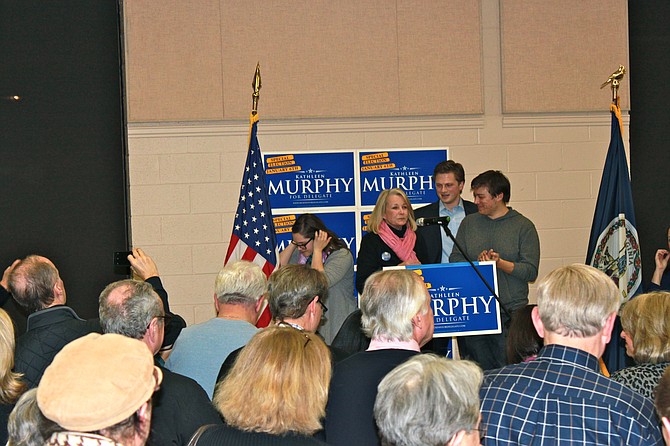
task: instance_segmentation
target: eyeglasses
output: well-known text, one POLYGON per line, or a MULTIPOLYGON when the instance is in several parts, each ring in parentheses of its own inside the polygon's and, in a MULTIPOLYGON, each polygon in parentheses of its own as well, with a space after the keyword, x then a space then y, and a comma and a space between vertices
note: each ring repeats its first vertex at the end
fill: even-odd
POLYGON ((320 298, 316 301, 321 305, 322 309, 322 313, 326 313, 328 310, 328 309, 324 303, 322 302, 320 298))
POLYGON ((314 239, 312 237, 305 242, 302 243, 298 243, 292 240, 291 243, 299 249, 305 249, 308 244, 314 239))
MULTIPOLYGON (((167 314, 165 315, 156 316, 152 319, 162 319, 163 321, 163 326, 167 326, 170 322, 172 318, 172 315, 167 314)), ((151 321, 147 326, 147 330, 148 330, 151 324, 151 321)))

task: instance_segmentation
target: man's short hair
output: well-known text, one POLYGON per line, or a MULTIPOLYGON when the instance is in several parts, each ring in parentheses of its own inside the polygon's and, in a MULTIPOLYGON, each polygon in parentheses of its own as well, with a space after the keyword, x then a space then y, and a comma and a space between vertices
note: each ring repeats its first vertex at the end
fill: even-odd
POLYGON ((389 270, 375 272, 366 280, 360 303, 362 314, 361 322, 363 330, 371 339, 378 339, 404 341, 411 341, 413 333, 412 318, 419 312, 424 314, 431 310, 425 284, 417 274, 408 270, 389 270))
POLYGON ((260 297, 265 294, 267 287, 267 278, 261 268, 257 264, 247 261, 239 260, 226 264, 219 272, 215 281, 215 291, 219 304, 226 304, 255 305, 260 297))
POLYGON ((580 338, 589 337, 597 334, 604 326, 608 317, 619 309, 620 303, 620 296, 617 288, 610 277, 598 269, 582 264, 573 264, 555 269, 542 279, 537 288, 537 301, 539 315, 546 330, 563 336, 580 338))
POLYGON ((633 357, 637 363, 657 363, 670 361, 670 292, 658 291, 639 295, 624 304, 620 312, 622 328, 631 339, 635 352, 633 357))
POLYGON ((52 304, 55 298, 53 291, 54 287, 59 279, 59 275, 58 271, 52 263, 37 255, 29 255, 18 263, 11 272, 8 279, 8 285, 9 291, 17 302, 31 314, 48 307, 52 304))
POLYGON ((146 282, 128 279, 115 282, 108 285, 101 293, 99 297, 99 310, 100 322, 104 333, 114 333, 137 339, 142 339, 149 325, 154 318, 165 316, 163 305, 159 297, 150 284, 146 282), (123 301, 110 300, 110 294, 117 289, 126 297, 123 301))
POLYGON ((294 264, 284 266, 274 272, 270 277, 268 283, 268 304, 274 319, 279 321, 289 318, 294 319, 302 317, 305 313, 311 301, 317 296, 324 302, 328 296, 328 282, 324 273, 303 264, 294 264))
POLYGON ((383 445, 446 445, 460 431, 470 432, 477 428, 480 415, 479 391, 483 377, 482 371, 475 363, 465 360, 451 360, 432 354, 424 354, 414 356, 388 373, 380 383, 374 407, 374 412, 383 445))
POLYGON ((452 173, 457 182, 461 183, 465 181, 465 172, 462 164, 456 162, 452 160, 446 160, 442 161, 435 166, 433 174, 433 182, 435 182, 437 175, 441 174, 445 174, 452 173))
POLYGON ((503 193, 503 203, 509 203, 511 196, 511 186, 509 180, 501 171, 493 170, 488 170, 475 177, 471 182, 471 190, 473 190, 484 186, 493 197, 503 193))

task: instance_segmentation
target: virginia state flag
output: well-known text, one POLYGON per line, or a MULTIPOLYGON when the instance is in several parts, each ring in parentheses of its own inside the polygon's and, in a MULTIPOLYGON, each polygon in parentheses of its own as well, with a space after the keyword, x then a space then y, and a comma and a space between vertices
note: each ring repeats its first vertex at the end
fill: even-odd
MULTIPOLYGON (((277 246, 275 236, 275 232, 269 199, 266 187, 265 175, 260 148, 257 137, 258 114, 252 114, 250 118, 250 129, 248 153, 240 191, 238 207, 236 212, 229 246, 224 263, 236 260, 245 260, 258 264, 269 278, 277 263, 277 246)), ((257 327, 265 327, 271 322, 271 316, 265 302, 264 307, 257 322, 257 327)))
POLYGON ((641 285, 641 259, 638 234, 635 225, 635 218, 629 174, 621 131, 621 109, 613 104, 611 108, 612 113, 611 138, 605 163, 592 226, 586 262, 608 274, 618 285, 623 303, 635 295, 641 285))
MULTIPOLYGON (((611 137, 600 186, 591 232, 587 255, 586 263, 605 272, 618 286, 622 303, 626 302, 640 290, 642 274, 639 240, 637 233, 629 174, 621 130, 622 126, 621 113, 617 99, 617 105, 611 104, 612 123, 611 128, 611 137)), ((615 329, 607 352, 604 358, 610 371, 619 370, 625 363, 625 354, 619 347, 619 332, 615 329)))

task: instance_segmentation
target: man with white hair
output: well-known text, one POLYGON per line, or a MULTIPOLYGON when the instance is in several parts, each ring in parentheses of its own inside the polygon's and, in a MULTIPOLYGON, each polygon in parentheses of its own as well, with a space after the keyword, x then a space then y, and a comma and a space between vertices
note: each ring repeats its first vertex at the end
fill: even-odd
POLYGON ((255 324, 262 305, 267 285, 266 277, 259 265, 241 260, 226 265, 219 272, 215 282, 214 305, 218 316, 203 323, 185 328, 175 342, 174 348, 166 363, 166 367, 176 373, 190 377, 200 384, 211 400, 214 390, 218 373, 222 364, 231 352, 245 345, 257 331, 255 324))
POLYGON ((452 360, 432 354, 414 356, 391 371, 379 384, 374 409, 375 417, 379 430, 383 446, 413 446, 432 445, 467 446, 480 444, 479 426, 480 422, 479 391, 482 380, 482 371, 474 362, 452 360))
POLYGON ((483 445, 523 445, 532 444, 555 445, 573 444, 590 445, 651 445, 662 444, 662 439, 652 402, 641 395, 602 375, 598 361, 611 337, 612 328, 620 305, 619 291, 611 279, 601 271, 583 264, 574 264, 555 269, 539 283, 537 293, 537 306, 532 312, 533 323, 539 335, 544 338, 544 345, 535 360, 486 372, 480 395, 482 400, 482 419, 486 432, 483 445))
POLYGON ((335 365, 331 382, 326 412, 325 430, 326 442, 332 446, 371 445, 379 444, 374 418, 373 410, 378 384, 389 371, 420 352, 420 348, 432 338, 434 327, 429 293, 422 279, 414 272, 407 270, 389 270, 376 272, 367 279, 360 301, 363 329, 372 340, 367 351, 355 354, 335 365))

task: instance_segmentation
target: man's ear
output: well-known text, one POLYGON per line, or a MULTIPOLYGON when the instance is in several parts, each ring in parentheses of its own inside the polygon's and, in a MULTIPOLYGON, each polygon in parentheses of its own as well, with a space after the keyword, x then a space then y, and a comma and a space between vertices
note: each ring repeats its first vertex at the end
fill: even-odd
POLYGON ((534 326, 538 334, 541 338, 544 338, 544 326, 539 314, 539 311, 537 306, 536 306, 532 309, 531 314, 531 318, 534 326))
POLYGON ((57 303, 65 303, 64 298, 64 288, 62 280, 59 278, 54 285, 52 289, 54 300, 57 303))
POLYGON ((670 436, 670 419, 669 421, 667 417, 662 417, 661 421, 662 421, 663 428, 670 436))
POLYGON ((447 444, 447 446, 457 446, 461 444, 466 433, 465 430, 460 430, 451 438, 447 444))
POLYGON ((219 302, 216 294, 215 292, 213 296, 214 302, 214 304, 217 315, 219 311, 220 302, 219 304, 219 302))
POLYGON ((608 316, 603 327, 603 330, 601 331, 604 343, 606 344, 610 342, 611 338, 612 331, 616 320, 617 314, 618 313, 614 312, 608 316))
POLYGON ((319 296, 315 296, 311 301, 307 308, 308 312, 313 313, 317 312, 316 311, 316 306, 320 305, 318 302, 319 296))
POLYGON ((419 310, 414 316, 411 321, 414 328, 415 329, 423 329, 425 324, 427 323, 427 318, 429 317, 433 317, 432 312, 433 311, 427 311, 426 313, 422 313, 422 310, 419 310))

